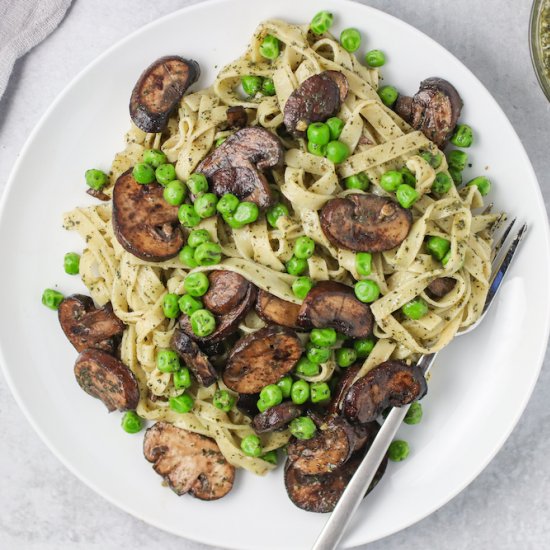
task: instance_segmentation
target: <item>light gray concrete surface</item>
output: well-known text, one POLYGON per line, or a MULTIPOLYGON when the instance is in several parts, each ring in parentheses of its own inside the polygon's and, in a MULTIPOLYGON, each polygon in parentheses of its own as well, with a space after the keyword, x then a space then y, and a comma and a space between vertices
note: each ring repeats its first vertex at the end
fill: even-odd
MULTIPOLYGON (((159 547, 165 550, 198 550, 206 547, 162 532, 122 512, 97 495, 68 472, 47 449, 31 428, 16 405, 4 381, 0 378, 0 548, 8 550, 58 550, 68 548, 83 550, 124 550, 159 547)), ((431 516, 406 530, 369 546, 374 550, 435 548, 449 550, 541 550, 550 547, 550 393, 550 374, 547 357, 541 376, 525 414, 502 450, 480 476, 456 498, 431 516)), ((458 57, 481 79, 504 109, 523 141, 539 178, 547 205, 550 200, 550 107, 539 88, 530 62, 527 36, 530 0, 459 0, 370 0, 363 3, 379 8, 407 21, 435 39, 458 57)), ((132 31, 164 14, 196 2, 181 0, 76 0, 59 29, 17 64, 5 96, 0 102, 0 192, 24 142, 35 123, 51 102, 80 69, 114 43, 132 31)))

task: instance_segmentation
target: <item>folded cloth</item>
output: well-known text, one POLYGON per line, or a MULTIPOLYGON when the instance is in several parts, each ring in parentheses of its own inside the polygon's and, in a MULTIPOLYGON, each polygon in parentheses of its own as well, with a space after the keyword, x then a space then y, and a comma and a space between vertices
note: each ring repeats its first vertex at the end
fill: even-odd
POLYGON ((4 92, 14 65, 15 61, 43 40, 59 25, 72 1, 70 0, 0 0, 0 99, 4 92))

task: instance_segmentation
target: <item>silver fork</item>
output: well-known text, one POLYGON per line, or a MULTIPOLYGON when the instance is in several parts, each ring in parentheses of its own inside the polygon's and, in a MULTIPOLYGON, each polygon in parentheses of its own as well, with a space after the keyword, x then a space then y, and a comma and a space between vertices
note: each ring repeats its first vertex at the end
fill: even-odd
MULTIPOLYGON (((405 417, 410 405, 397 408, 395 406, 388 415, 371 446, 346 488, 311 550, 334 550, 341 539, 347 526, 361 502, 376 473, 376 472, 405 417)), ((505 252, 499 254, 511 231, 516 220, 514 219, 507 227, 493 249, 492 274, 487 298, 480 318, 472 325, 456 334, 460 336, 471 331, 483 320, 499 289, 527 228, 525 223, 514 236, 505 252)), ((437 354, 423 355, 417 363, 423 370, 427 374, 437 354)))

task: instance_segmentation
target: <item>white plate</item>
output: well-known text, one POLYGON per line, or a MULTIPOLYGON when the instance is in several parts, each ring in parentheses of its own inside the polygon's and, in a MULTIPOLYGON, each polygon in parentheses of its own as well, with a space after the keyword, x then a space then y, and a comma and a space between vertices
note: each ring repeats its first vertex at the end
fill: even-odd
POLYGON ((383 482, 361 506, 344 545, 349 547, 384 537, 421 519, 451 499, 478 475, 504 443, 525 407, 539 372, 547 341, 549 321, 549 245, 546 213, 532 167, 518 138, 503 112, 480 82, 452 55, 414 28, 377 10, 343 0, 279 0, 275 2, 235 0, 197 5, 172 14, 148 26, 113 47, 82 72, 51 106, 28 140, 12 174, 3 198, 0 235, 3 268, 0 273, 0 357, 5 375, 17 401, 41 437, 70 470, 100 494, 133 515, 170 532, 210 544, 241 549, 308 548, 328 516, 299 511, 286 496, 280 471, 262 479, 240 471, 233 491, 223 500, 207 503, 186 496, 179 498, 165 488, 141 454, 141 435, 130 436, 121 431, 119 413, 107 415, 101 403, 86 396, 76 384, 71 370, 76 354, 60 331, 55 314, 39 304, 42 289, 57 284, 64 293, 84 289, 76 278, 64 275, 61 262, 65 251, 82 249, 80 239, 61 230, 61 214, 75 205, 89 202, 84 192, 83 171, 96 165, 107 169, 114 152, 123 147, 122 137, 129 124, 127 106, 131 90, 142 69, 159 56, 175 53, 199 60, 203 73, 199 85, 210 85, 218 68, 242 53, 258 22, 275 17, 306 23, 321 8, 334 10, 337 20, 336 31, 352 25, 361 29, 366 42, 362 49, 381 48, 387 52, 388 64, 384 69, 385 81, 408 93, 416 91, 420 80, 437 74, 456 84, 465 102, 462 119, 475 127, 476 144, 469 152, 474 166, 470 175, 487 173, 495 183, 491 198, 495 204, 530 224, 529 235, 486 322, 472 334, 455 342, 441 355, 430 382, 430 392, 424 402, 425 418, 420 426, 404 426, 401 435, 410 441, 412 452, 406 463, 390 465, 383 482))

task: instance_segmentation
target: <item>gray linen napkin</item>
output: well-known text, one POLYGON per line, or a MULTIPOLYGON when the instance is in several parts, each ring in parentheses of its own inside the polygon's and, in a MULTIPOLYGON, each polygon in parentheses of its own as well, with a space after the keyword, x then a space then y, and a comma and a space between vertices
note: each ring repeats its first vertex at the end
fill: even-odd
POLYGON ((70 0, 0 0, 0 99, 4 92, 14 65, 15 61, 47 37, 60 23, 72 1, 70 0))

